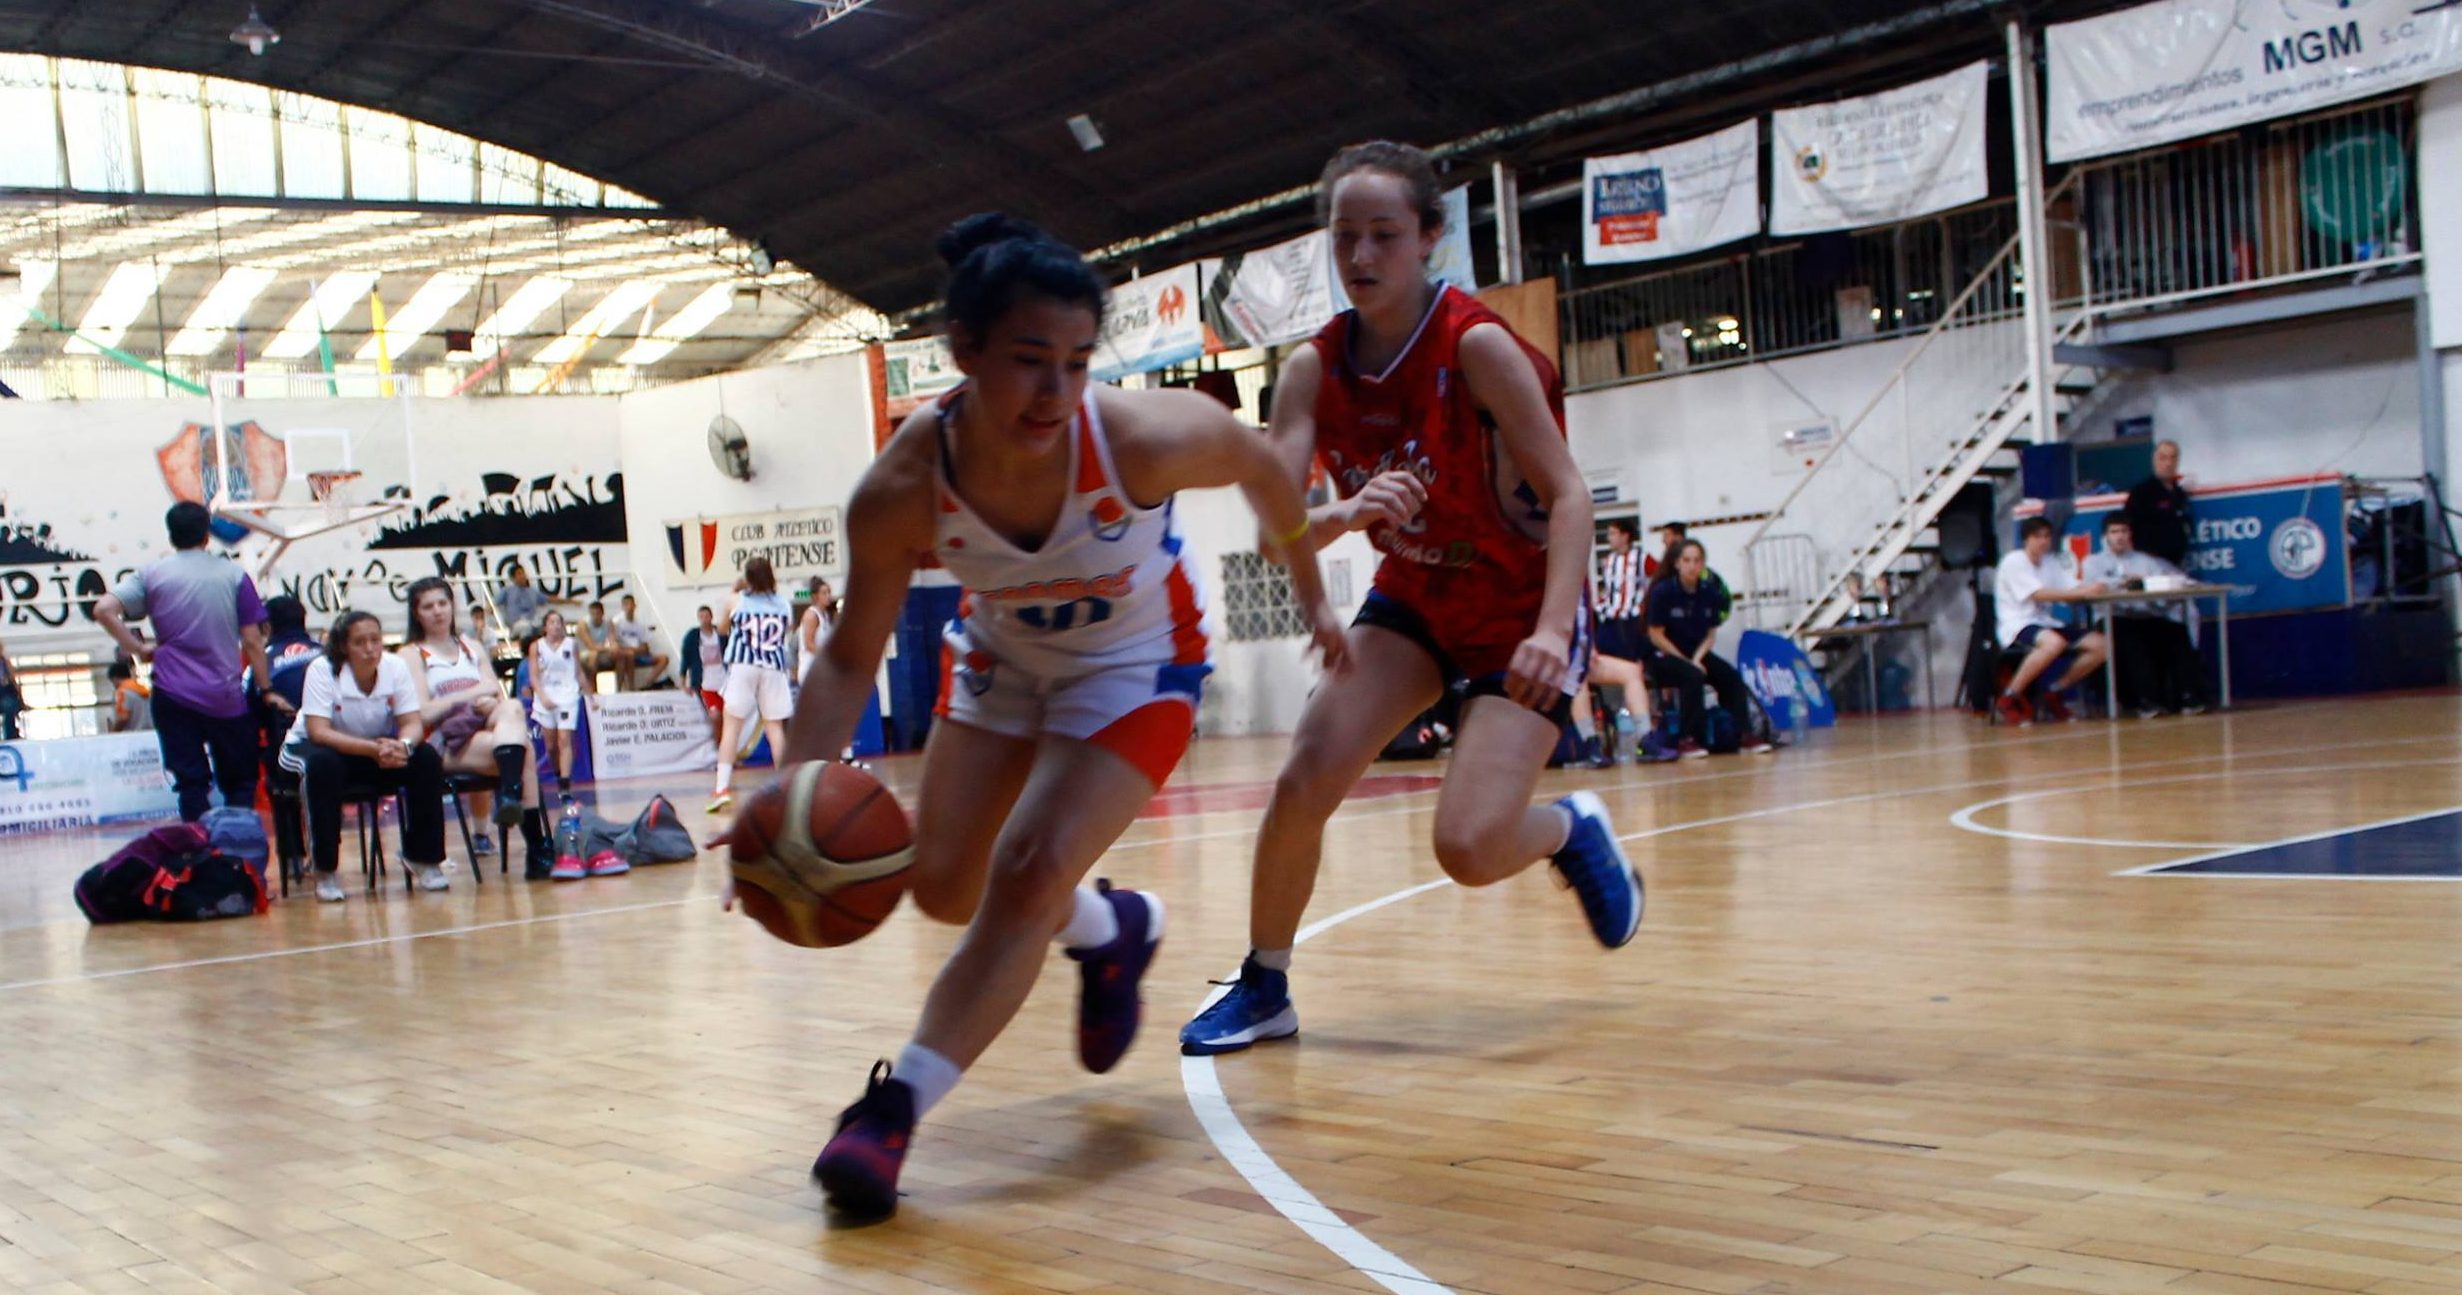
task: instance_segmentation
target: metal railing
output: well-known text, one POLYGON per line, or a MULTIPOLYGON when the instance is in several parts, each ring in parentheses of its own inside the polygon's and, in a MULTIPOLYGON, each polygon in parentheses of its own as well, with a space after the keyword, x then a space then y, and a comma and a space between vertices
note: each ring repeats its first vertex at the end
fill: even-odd
POLYGON ((1754 628, 1767 629, 1774 622, 1782 625, 1800 607, 1807 605, 1820 593, 1820 548, 1809 534, 1789 533, 1758 536, 1746 543, 1746 586, 1743 599, 1747 616, 1754 628))
POLYGON ((2086 165, 2080 213, 2087 230, 2089 299, 2096 310, 2165 304, 2361 270, 2410 266, 2420 261, 2414 102, 2405 95, 2086 165))
MULTIPOLYGON (((1870 577, 1857 560, 1876 533, 1942 482, 1944 472, 1977 452, 1979 434, 2007 415, 2014 393, 2025 389, 2029 376, 2024 309, 2027 288, 2016 236, 2004 242, 1852 418, 1842 425, 1832 443, 1744 545, 1748 581, 1762 588, 1764 564, 1779 570, 1801 563, 1800 546, 1808 539, 1814 549, 1815 593, 1804 601, 1775 609, 1788 629, 1851 581, 1870 577)), ((2047 194, 2046 209, 2056 209, 2074 193, 2074 176, 2047 194)), ((2060 256, 2047 275, 2057 305, 2060 256)))
POLYGON ((2003 199, 1903 224, 1794 242, 1571 291, 1559 299, 1567 389, 1581 390, 1920 332, 1939 319, 1950 299, 2015 231, 2015 204, 2003 199))

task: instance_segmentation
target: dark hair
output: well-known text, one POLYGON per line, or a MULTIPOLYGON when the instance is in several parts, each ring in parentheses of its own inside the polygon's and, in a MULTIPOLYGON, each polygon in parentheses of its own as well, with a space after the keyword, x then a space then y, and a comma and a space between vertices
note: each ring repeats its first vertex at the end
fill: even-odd
POLYGON ((2126 527, 2132 527, 2130 520, 2124 512, 2115 511, 2104 519, 2101 530, 2108 531, 2115 526, 2126 527))
POLYGON ((404 643, 418 643, 426 636, 418 620, 417 608, 423 596, 431 592, 445 592, 448 612, 447 633, 449 637, 459 631, 453 619, 454 603, 449 582, 440 577, 430 576, 415 581, 408 587, 405 597, 407 625, 404 643))
POLYGON ((541 615, 537 630, 532 639, 544 637, 548 620, 552 618, 570 630, 570 622, 559 609, 549 608, 541 615))
POLYGON ((1410 200, 1424 232, 1441 230, 1445 223, 1442 189, 1431 155, 1416 146, 1385 140, 1375 140, 1348 146, 1336 152, 1320 174, 1317 198, 1318 224, 1330 224, 1334 189, 1340 180, 1362 170, 1377 170, 1403 180, 1410 192, 1410 200))
POLYGON ((1658 529, 1669 532, 1679 539, 1685 538, 1688 534, 1688 528, 1686 523, 1679 521, 1667 521, 1661 523, 1658 529))
POLYGON ((1687 551, 1696 551, 1701 552, 1706 563, 1706 548, 1700 541, 1687 538, 1675 545, 1673 549, 1673 556, 1679 560, 1687 551))
POLYGON ((634 594, 628 592, 621 596, 621 601, 627 603, 638 603, 634 594))
POLYGON ((767 557, 756 555, 748 560, 742 570, 748 589, 762 593, 775 593, 776 583, 773 565, 767 557))
POLYGON ((371 613, 361 610, 353 610, 345 613, 335 621, 328 634, 324 655, 337 673, 346 666, 349 638, 354 627, 360 623, 378 624, 377 618, 371 613))
POLYGON ((935 248, 950 268, 943 301, 944 324, 964 328, 969 341, 978 346, 1000 319, 1028 292, 1065 304, 1082 305, 1100 322, 1105 312, 1106 288, 1078 252, 1028 222, 997 211, 968 216, 939 235, 935 248))
POLYGON ((587 605, 586 610, 601 611, 605 611, 605 605, 603 601, 599 600, 592 600, 587 605))
POLYGON ((482 602, 473 602, 468 609, 474 621, 490 614, 489 610, 486 604, 482 602))
POLYGON ((133 671, 131 665, 125 660, 115 660, 106 670, 107 678, 114 682, 125 681, 133 678, 133 671))
POLYGON ((706 613, 714 615, 714 609, 708 605, 701 605, 696 608, 698 613, 706 613))
POLYGON ((1637 520, 1624 518, 1615 518, 1606 522, 1609 529, 1622 533, 1629 539, 1637 540, 1639 536, 1639 528, 1637 520))
POLYGON ((206 544, 211 532, 211 515, 204 505, 190 501, 180 501, 166 511, 165 522, 170 542, 175 549, 184 550, 199 548, 206 544))
POLYGON ((291 595, 283 594, 264 601, 270 630, 276 633, 287 631, 304 632, 308 612, 301 600, 291 595))
POLYGON ((2019 536, 2021 543, 2039 533, 2047 535, 2052 534, 2054 529, 2052 524, 2048 518, 2037 516, 2024 519, 2019 526, 2019 536))

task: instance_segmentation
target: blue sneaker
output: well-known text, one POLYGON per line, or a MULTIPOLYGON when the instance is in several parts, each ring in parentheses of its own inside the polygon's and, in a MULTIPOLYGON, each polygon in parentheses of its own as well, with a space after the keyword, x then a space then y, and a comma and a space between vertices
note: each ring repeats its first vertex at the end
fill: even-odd
POLYGON ((1258 1042, 1293 1036, 1298 1032, 1298 1019, 1289 995, 1287 973, 1262 967, 1252 955, 1244 961, 1228 992, 1200 1012, 1180 1033, 1182 1055, 1206 1056, 1243 1050, 1258 1042))
POLYGON ((1068 957, 1082 964, 1078 1044, 1081 1061, 1092 1073, 1106 1073, 1118 1063, 1133 1041, 1141 1019, 1140 983, 1162 939, 1164 911, 1159 898, 1132 890, 1114 889, 1108 879, 1097 879, 1096 890, 1112 905, 1118 921, 1118 936, 1099 948, 1065 950, 1068 957))
POLYGON ((1552 857, 1552 864, 1577 894, 1594 935, 1608 949, 1621 947, 1633 937, 1641 921, 1644 905, 1643 881, 1620 848, 1602 801, 1592 792, 1579 792, 1555 802, 1569 813, 1573 824, 1563 847, 1552 857))

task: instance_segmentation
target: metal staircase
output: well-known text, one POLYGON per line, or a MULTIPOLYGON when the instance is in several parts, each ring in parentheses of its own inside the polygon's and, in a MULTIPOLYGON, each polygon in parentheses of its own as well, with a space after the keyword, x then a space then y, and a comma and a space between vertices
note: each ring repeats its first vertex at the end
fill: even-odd
MULTIPOLYGON (((2005 479, 2015 474, 2014 452, 2036 441, 2058 439, 2058 427, 2097 395, 2102 373, 2088 364, 2049 362, 2043 370, 2051 399, 2036 401, 2027 350, 2019 240, 2013 238, 1979 271, 1744 546, 1747 581, 1760 598, 1761 621, 1795 637, 1837 624, 1886 581, 1922 575, 1936 564, 1938 519, 1962 488, 1979 478, 2005 479), (2049 407, 2054 427, 2036 429, 2037 410, 2049 407)), ((2082 338, 2090 321, 2082 301, 2051 306, 2049 352, 2082 338)))

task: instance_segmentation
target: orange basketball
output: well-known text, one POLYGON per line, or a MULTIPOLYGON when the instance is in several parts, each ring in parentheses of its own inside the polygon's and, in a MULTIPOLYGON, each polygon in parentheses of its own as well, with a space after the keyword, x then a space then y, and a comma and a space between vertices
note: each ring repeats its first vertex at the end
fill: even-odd
POLYGON ((777 938, 804 947, 830 947, 850 943, 868 934, 892 913, 908 888, 914 836, 907 815, 891 793, 871 775, 847 764, 815 761, 789 767, 782 779, 753 796, 729 833, 730 865, 742 910, 777 938))

